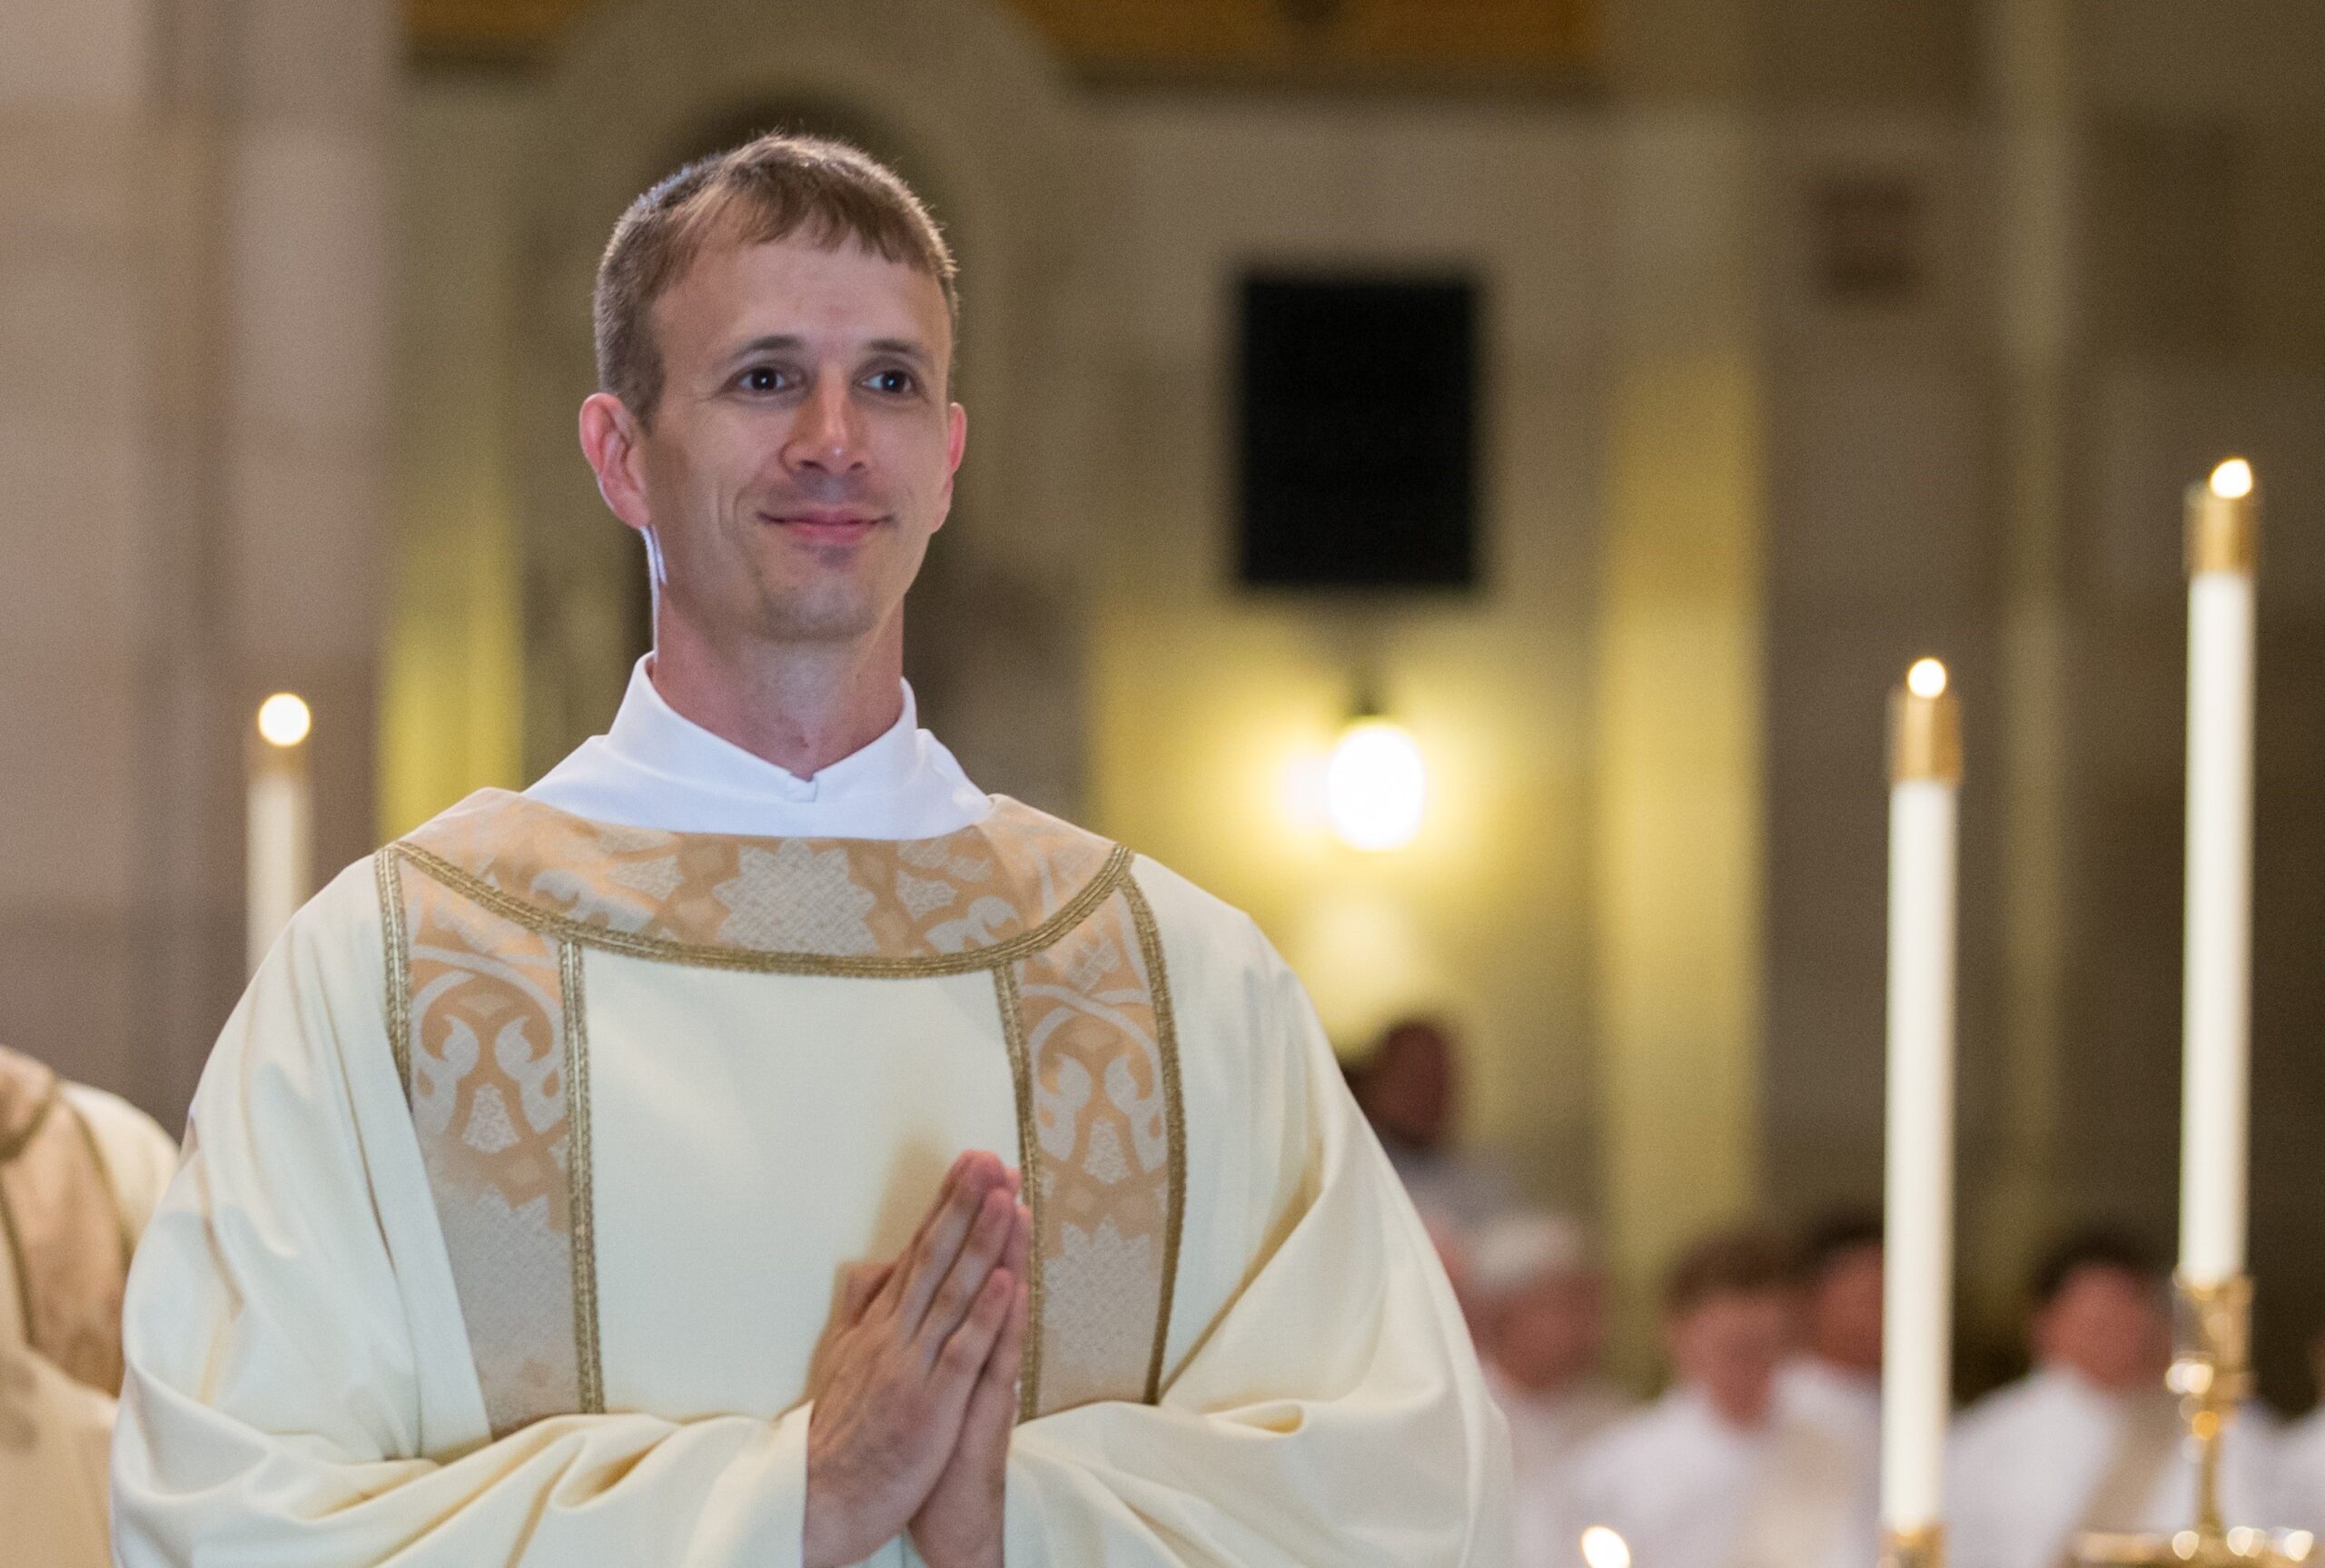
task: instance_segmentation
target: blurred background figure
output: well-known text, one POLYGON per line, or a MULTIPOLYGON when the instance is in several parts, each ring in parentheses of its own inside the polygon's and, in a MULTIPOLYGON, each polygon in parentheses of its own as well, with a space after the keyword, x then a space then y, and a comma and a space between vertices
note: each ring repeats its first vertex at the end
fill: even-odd
POLYGON ((1391 1023, 1350 1080, 1355 1096, 1424 1220, 1466 1231, 1482 1224, 1510 1201, 1508 1175, 1483 1157, 1453 1147, 1459 1119, 1461 1073, 1458 1048, 1448 1026, 1437 1020, 1414 1018, 1391 1023))
POLYGON ((1854 1466, 1850 1538, 1860 1561, 1874 1562, 1879 1539, 1879 1474, 1881 1369, 1884 1300, 1883 1222, 1877 1212, 1841 1209, 1813 1222, 1805 1234, 1796 1257, 1800 1342, 1778 1374, 1776 1397, 1788 1415, 1817 1427, 1854 1466))
POLYGON ((63 1081, 34 1060, 0 1047, 0 1228, 8 1244, 0 1249, 0 1560, 44 1568, 99 1568, 112 1562, 107 1532, 106 1458, 122 1376, 121 1309, 130 1253, 174 1169, 177 1146, 151 1119, 109 1093, 63 1081))
POLYGON ((1599 1368, 1605 1336, 1605 1287, 1579 1225, 1565 1215, 1540 1208, 1507 1211, 1483 1227, 1467 1249, 1473 1329, 1489 1387, 1509 1421, 1518 1541, 1517 1568, 1571 1568, 1578 1528, 1568 1493, 1570 1464, 1578 1449, 1634 1404, 1599 1368))
POLYGON ((2276 1525, 2325 1533, 2325 1331, 2321 1331, 2310 1339, 2310 1356, 2318 1398, 2305 1415, 2285 1425, 2280 1435, 2275 1463, 2277 1506, 2270 1519, 2276 1525))
MULTIPOLYGON (((2164 1275, 2142 1247, 2112 1230, 2092 1230, 2064 1239, 2042 1259, 2033 1276, 2028 1337, 2033 1370, 1971 1405, 1953 1429, 1946 1474, 1949 1553, 1954 1568, 2053 1568, 2083 1530, 2170 1530, 2183 1527, 2194 1517, 2193 1473, 2184 1450, 2177 1402, 2162 1386, 2171 1350, 2164 1275)), ((2266 1517, 2275 1436, 2272 1421, 2255 1405, 2231 1427, 2222 1458, 2222 1502, 2228 1518, 2251 1521, 2266 1517)))
POLYGON ((1801 1346, 1778 1376, 1778 1397, 1791 1409, 1827 1428, 1845 1443, 1871 1445, 1878 1442, 1884 1290, 1882 1220, 1875 1213, 1845 1210, 1825 1217, 1808 1228, 1798 1253, 1801 1346))
POLYGON ((1860 1568, 1867 1558, 1855 1529, 1859 1461, 1815 1424, 1790 1412, 1776 1395, 1776 1374, 1797 1334, 1793 1250, 1767 1231, 1755 1228, 1722 1231, 1691 1246, 1670 1271, 1664 1292, 1664 1334, 1672 1368, 1672 1386, 1655 1404, 1618 1422, 1577 1457, 1573 1476, 1574 1524, 1610 1528, 1626 1541, 1635 1568, 1860 1568))

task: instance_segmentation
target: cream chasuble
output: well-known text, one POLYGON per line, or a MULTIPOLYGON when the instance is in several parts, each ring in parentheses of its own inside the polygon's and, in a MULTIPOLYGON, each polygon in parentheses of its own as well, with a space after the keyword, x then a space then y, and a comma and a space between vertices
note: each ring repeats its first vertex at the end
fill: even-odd
POLYGON ((61 1081, 39 1062, 0 1049, 0 1562, 51 1568, 99 1568, 108 1562, 104 1462, 122 1374, 120 1313, 131 1245, 159 1198, 175 1162, 175 1145, 150 1119, 113 1096, 61 1081))
MULTIPOLYGON (((1304 994, 1249 921, 1152 863, 1014 802, 977 798, 978 820, 925 839, 759 837, 615 824, 488 791, 337 879, 293 923, 228 1024, 196 1100, 190 1159, 139 1256, 129 1307, 129 1385, 114 1464, 122 1565, 777 1565, 799 1562, 808 1366, 844 1265, 896 1252, 959 1150, 989 1148, 1023 1165, 1035 1217, 1032 1335, 1007 1489, 1009 1563, 1501 1565, 1508 1528, 1506 1441, 1429 1243, 1350 1100, 1304 994)), ((874 1561, 916 1562, 902 1540, 874 1561)))

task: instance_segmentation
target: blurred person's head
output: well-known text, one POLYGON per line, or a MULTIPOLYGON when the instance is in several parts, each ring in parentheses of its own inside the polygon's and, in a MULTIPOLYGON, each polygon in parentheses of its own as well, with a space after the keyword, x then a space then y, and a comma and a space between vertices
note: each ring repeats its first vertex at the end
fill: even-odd
POLYGON ((2068 1238, 2042 1257, 2031 1279, 2030 1348, 2038 1364, 2071 1369, 2094 1386, 2115 1394, 2156 1386, 2170 1362, 2171 1347, 2162 1272, 2137 1242, 2112 1231, 2091 1230, 2068 1238))
POLYGON ((1759 1228, 1740 1228, 1709 1235, 1687 1247, 1669 1271, 1663 1291, 1665 1336, 1677 1382, 1702 1394, 1724 1420, 1736 1426, 1762 1425, 1770 1413, 1776 1373, 1793 1339, 1795 1318, 1791 1255, 1781 1240, 1759 1228))
POLYGON ((1508 1380, 1534 1394, 1550 1394, 1572 1384, 1596 1368, 1605 1336, 1604 1286, 1590 1260, 1581 1229, 1568 1217, 1548 1211, 1530 1210, 1505 1213, 1480 1228, 1469 1247, 1470 1291, 1477 1307, 1472 1322, 1481 1350, 1508 1380))
POLYGON ((1449 1133, 1458 1095, 1458 1066, 1449 1033, 1435 1020, 1408 1019, 1389 1026, 1357 1077, 1357 1098, 1369 1120, 1383 1139, 1414 1149, 1430 1151, 1442 1146, 1449 1133))
POLYGON ((1809 1355, 1831 1366, 1854 1373, 1878 1375, 1883 1349, 1884 1272, 1883 1224, 1878 1215, 1863 1211, 1844 1211, 1829 1215, 1810 1227, 1804 1235, 1797 1260, 1804 1347, 1809 1355))
POLYGON ((681 643, 691 659, 732 667, 760 648, 877 647, 901 656, 901 605, 932 535, 945 520, 965 443, 965 413, 949 398, 955 315, 954 261, 927 210, 895 174, 854 147, 825 139, 773 134, 685 167, 638 197, 616 226, 598 273, 593 310, 600 390, 582 405, 581 439, 608 506, 647 537, 654 593, 658 656, 681 643))

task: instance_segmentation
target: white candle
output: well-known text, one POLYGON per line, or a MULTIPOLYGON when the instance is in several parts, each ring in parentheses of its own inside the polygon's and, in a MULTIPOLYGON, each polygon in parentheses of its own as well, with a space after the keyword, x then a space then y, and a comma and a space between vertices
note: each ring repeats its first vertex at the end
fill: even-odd
POLYGON ((1891 1534, 1911 1534, 1934 1527, 1941 1516, 1944 1443, 1949 1413, 1954 1156, 1954 995, 1957 800, 1961 767, 1958 710, 1943 664, 1928 658, 1915 664, 1892 705, 1887 1091, 1881 1506, 1883 1524, 1891 1534))
POLYGON ((2241 459, 2231 459, 2190 492, 2188 504, 2190 601, 2185 876, 2181 1272, 2192 1284, 2214 1284, 2243 1275, 2246 1260, 2249 1065, 2249 1000, 2255 607, 2254 557, 2256 504, 2251 469, 2241 459))
POLYGON ((246 933, 248 969, 253 973, 279 934, 312 892, 312 802, 305 743, 312 723, 306 703, 286 692, 270 696, 259 710, 256 742, 250 745, 246 829, 246 933))

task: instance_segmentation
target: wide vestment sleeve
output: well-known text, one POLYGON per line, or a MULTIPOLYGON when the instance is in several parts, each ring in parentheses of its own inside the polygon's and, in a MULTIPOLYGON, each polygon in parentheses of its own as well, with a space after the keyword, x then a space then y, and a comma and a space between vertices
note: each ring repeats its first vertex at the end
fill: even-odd
POLYGON ((1144 863, 1140 873, 1161 917, 1185 1080, 1190 1177, 1180 1304, 1170 1333, 1171 1371, 1157 1405, 1095 1402, 1021 1425, 1008 1463, 1006 1561, 1010 1568, 1059 1568, 1084 1564, 1271 1568, 1329 1563, 1338 1568, 1501 1568, 1510 1560, 1509 1463, 1505 1422, 1486 1390, 1456 1303, 1423 1228, 1350 1098, 1305 991, 1248 922, 1144 863), (1206 1279, 1229 1280, 1213 1305, 1206 1279))
POLYGON ((458 1300, 385 1033, 381 931, 368 863, 344 873, 292 923, 229 1021, 195 1096, 184 1162, 148 1228, 131 1276, 124 1326, 127 1374, 113 1456, 114 1553, 121 1568, 478 1568, 483 1564, 656 1564, 658 1568, 764 1568, 800 1562, 806 1409, 770 1421, 737 1415, 677 1423, 638 1414, 545 1419, 494 1442, 459 1316, 458 1300))

